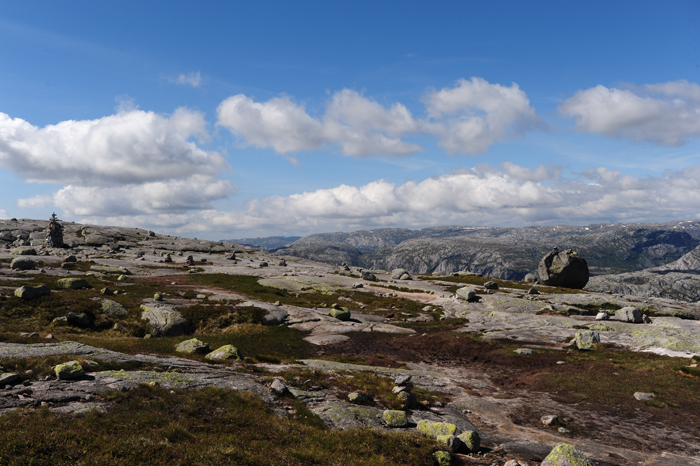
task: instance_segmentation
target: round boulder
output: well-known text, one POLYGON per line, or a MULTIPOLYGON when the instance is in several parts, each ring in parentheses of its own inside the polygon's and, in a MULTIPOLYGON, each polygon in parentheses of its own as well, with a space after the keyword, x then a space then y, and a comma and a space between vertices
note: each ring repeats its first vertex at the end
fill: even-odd
POLYGON ((561 252, 555 248, 545 255, 539 263, 538 273, 542 283, 551 286, 558 286, 575 289, 581 289, 587 284, 589 277, 589 272, 587 263, 584 259, 571 249, 561 252))

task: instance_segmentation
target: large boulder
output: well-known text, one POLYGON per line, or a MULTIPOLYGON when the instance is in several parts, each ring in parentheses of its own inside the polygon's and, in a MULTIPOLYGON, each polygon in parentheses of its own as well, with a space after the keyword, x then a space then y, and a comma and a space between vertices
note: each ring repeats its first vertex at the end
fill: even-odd
POLYGON ((154 308, 143 305, 141 307, 142 312, 141 319, 148 322, 149 330, 150 334, 156 336, 179 336, 190 330, 190 322, 181 315, 178 311, 162 308, 154 308))
POLYGON ((574 251, 570 249, 560 253, 557 248, 555 248, 545 255, 540 262, 538 272, 541 283, 551 286, 558 286, 576 289, 581 289, 587 284, 589 277, 589 273, 587 262, 574 251))
POLYGON ((14 293, 16 297, 27 300, 33 299, 49 295, 51 292, 49 288, 45 286, 26 286, 26 285, 16 289, 14 293))
POLYGON ((29 270, 34 268, 35 262, 31 259, 24 257, 17 257, 12 260, 10 266, 11 269, 20 270, 29 270))

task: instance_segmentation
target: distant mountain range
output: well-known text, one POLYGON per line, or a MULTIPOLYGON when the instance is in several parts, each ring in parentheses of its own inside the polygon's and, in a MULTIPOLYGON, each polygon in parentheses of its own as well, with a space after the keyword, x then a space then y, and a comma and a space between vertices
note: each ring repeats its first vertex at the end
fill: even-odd
POLYGON ((555 246, 561 249, 573 249, 586 259, 593 275, 629 273, 662 266, 677 260, 700 245, 700 221, 677 221, 675 222, 639 224, 615 224, 605 223, 582 226, 559 225, 512 228, 450 226, 426 228, 421 230, 393 229, 362 230, 349 233, 342 232, 314 234, 303 237, 276 237, 230 240, 237 243, 266 248, 280 255, 290 255, 338 265, 344 262, 354 266, 389 270, 400 267, 414 273, 451 272, 465 270, 503 279, 522 279, 527 273, 536 271, 540 259, 555 246))
POLYGON ((287 246, 302 238, 298 236, 273 236, 269 237, 246 238, 238 239, 221 240, 224 242, 234 243, 258 248, 267 249, 269 250, 287 246))

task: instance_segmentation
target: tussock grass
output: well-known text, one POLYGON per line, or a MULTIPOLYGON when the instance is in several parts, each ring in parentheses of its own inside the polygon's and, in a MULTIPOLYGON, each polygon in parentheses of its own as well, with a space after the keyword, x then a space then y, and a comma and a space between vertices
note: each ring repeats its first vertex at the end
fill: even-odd
POLYGON ((102 396, 112 407, 107 413, 93 413, 72 417, 65 417, 53 414, 44 408, 33 411, 20 411, 0 417, 0 465, 71 465, 75 464, 124 465, 141 464, 164 465, 194 464, 201 465, 432 465, 432 452, 440 448, 434 441, 418 435, 378 433, 370 430, 335 431, 323 429, 317 418, 299 403, 295 404, 295 412, 287 419, 281 419, 267 409, 261 400, 247 394, 218 389, 205 389, 185 392, 142 386, 127 393, 115 392, 102 396))

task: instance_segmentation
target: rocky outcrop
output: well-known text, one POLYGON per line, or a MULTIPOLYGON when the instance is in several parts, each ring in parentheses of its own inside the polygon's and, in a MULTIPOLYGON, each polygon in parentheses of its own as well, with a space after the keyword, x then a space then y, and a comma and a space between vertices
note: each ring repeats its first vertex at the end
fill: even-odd
POLYGON ((700 275, 696 274, 673 272, 664 273, 651 271, 642 271, 622 274, 595 276, 590 279, 585 289, 590 291, 607 292, 624 295, 643 297, 654 297, 665 298, 688 302, 700 302, 700 275))
POLYGON ((558 286, 575 289, 583 289, 589 280, 589 272, 587 262, 577 253, 570 249, 561 253, 556 247, 547 254, 541 259, 538 269, 540 280, 543 284, 551 286, 558 286))

